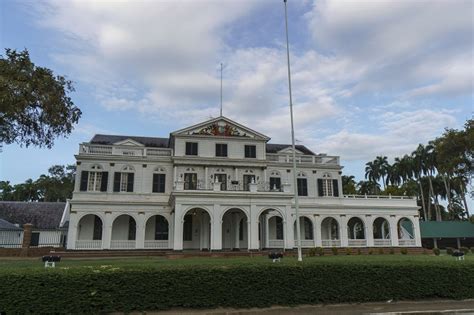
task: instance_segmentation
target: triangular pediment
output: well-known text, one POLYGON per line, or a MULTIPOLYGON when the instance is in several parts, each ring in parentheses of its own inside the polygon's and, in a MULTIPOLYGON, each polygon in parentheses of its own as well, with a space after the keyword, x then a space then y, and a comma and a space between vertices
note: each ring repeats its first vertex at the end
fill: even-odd
MULTIPOLYGON (((280 154, 289 154, 293 153, 292 147, 290 146, 288 147, 283 149, 277 152, 280 154)), ((303 154, 303 152, 302 152, 297 149, 295 149, 295 153, 298 154, 303 154)))
POLYGON ((118 142, 114 143, 114 145, 131 146, 141 146, 143 147, 144 145, 132 139, 128 138, 129 139, 125 139, 118 142))
POLYGON ((189 136, 189 135, 208 136, 235 137, 246 138, 260 140, 264 140, 268 141, 270 138, 260 133, 242 125, 225 117, 221 116, 204 122, 199 124, 194 125, 171 133, 172 136, 184 135, 189 136))

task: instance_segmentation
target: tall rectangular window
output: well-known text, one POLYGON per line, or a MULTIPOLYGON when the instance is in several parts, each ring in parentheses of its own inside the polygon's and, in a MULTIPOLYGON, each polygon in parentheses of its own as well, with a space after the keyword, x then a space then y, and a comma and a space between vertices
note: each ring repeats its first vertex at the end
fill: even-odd
POLYGON ((254 145, 245 145, 245 158, 256 158, 256 146, 254 145))
POLYGON ((228 155, 227 148, 227 144, 218 144, 220 143, 216 144, 216 157, 227 157, 228 155))
POLYGON ((226 189, 227 191, 227 175, 225 174, 215 174, 215 180, 221 184, 221 190, 225 191, 226 189))
POLYGON ((323 196, 333 196, 333 183, 331 179, 324 179, 322 180, 323 188, 323 196))
POLYGON ((276 219, 276 239, 278 240, 282 240, 284 239, 283 234, 283 222, 282 218, 277 216, 276 219))
POLYGON ((152 192, 155 193, 164 193, 165 191, 166 178, 166 174, 153 174, 152 192))
POLYGON ((169 230, 168 223, 166 219, 162 216, 158 214, 155 218, 155 240, 168 240, 169 230))
POLYGON ((245 191, 249 191, 250 189, 250 188, 249 184, 255 182, 255 175, 243 175, 243 188, 245 191))
POLYGON ((115 172, 114 177, 114 192, 133 192, 134 188, 134 173, 124 172, 115 172))
POLYGON ((93 235, 93 240, 101 240, 102 238, 102 223, 101 219, 97 216, 94 216, 94 220, 93 235))
POLYGON ((87 190, 90 191, 99 191, 101 190, 102 176, 102 172, 89 172, 88 181, 88 185, 87 190))
POLYGON ((184 189, 187 190, 196 190, 197 188, 197 173, 185 173, 184 176, 184 189))
POLYGON ((279 177, 270 177, 270 190, 273 191, 277 191, 281 190, 281 178, 279 177))
POLYGON ((307 184, 307 179, 305 178, 298 178, 297 181, 297 191, 299 196, 306 196, 308 195, 307 184))
POLYGON ((187 155, 191 155, 196 156, 198 155, 198 143, 194 142, 186 142, 185 154, 187 155))
POLYGON ((184 218, 183 229, 183 241, 192 241, 192 234, 193 230, 192 223, 193 216, 189 214, 187 216, 186 214, 184 218))

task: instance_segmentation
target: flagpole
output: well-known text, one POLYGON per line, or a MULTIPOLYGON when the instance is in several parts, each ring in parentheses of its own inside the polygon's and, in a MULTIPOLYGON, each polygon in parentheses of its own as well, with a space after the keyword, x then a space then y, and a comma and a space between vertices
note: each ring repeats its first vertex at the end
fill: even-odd
POLYGON ((285 23, 286 35, 287 53, 288 75, 289 96, 289 100, 291 123, 292 151, 293 167, 293 182, 294 194, 295 206, 297 243, 298 257, 298 261, 302 261, 301 237, 300 232, 299 205, 297 185, 297 179, 296 156, 295 144, 294 127, 293 110, 292 95, 291 80, 290 61, 289 46, 288 29, 287 6, 287 0, 284 0, 285 14, 285 23))

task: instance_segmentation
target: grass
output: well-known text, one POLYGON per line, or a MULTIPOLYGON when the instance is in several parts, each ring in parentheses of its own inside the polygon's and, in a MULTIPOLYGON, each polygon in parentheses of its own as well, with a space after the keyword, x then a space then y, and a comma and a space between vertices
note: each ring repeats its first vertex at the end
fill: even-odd
MULTIPOLYGON (((200 258, 169 259, 162 257, 128 257, 126 258, 86 259, 70 258, 66 258, 58 264, 56 270, 70 270, 86 268, 110 268, 131 269, 154 268, 184 268, 188 266, 215 267, 230 267, 234 265, 241 265, 272 264, 271 260, 265 257, 212 258, 207 257, 200 258)), ((444 265, 457 264, 468 264, 474 266, 474 255, 470 254, 465 256, 465 261, 456 261, 453 257, 446 255, 437 256, 427 255, 354 255, 340 255, 336 256, 306 257, 302 263, 303 265, 326 264, 348 264, 394 265, 403 264, 407 265, 422 264, 444 265)), ((0 272, 41 272, 45 270, 40 258, 34 259, 28 258, 26 259, 16 258, 5 260, 0 260, 0 272)), ((284 265, 300 265, 294 257, 284 257, 279 264, 284 265)))

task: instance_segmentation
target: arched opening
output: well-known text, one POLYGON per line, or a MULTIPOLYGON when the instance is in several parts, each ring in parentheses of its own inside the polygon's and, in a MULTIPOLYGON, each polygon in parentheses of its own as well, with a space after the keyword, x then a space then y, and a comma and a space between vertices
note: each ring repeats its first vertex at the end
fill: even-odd
POLYGON ((111 249, 134 249, 136 246, 136 221, 132 216, 125 214, 117 216, 113 222, 112 226, 111 249))
POLYGON ((328 217, 323 220, 321 224, 322 242, 322 246, 325 247, 337 247, 341 245, 340 236, 339 225, 338 221, 334 218, 330 217, 328 217))
MULTIPOLYGON (((307 217, 303 216, 300 216, 300 235, 301 243, 302 247, 314 247, 314 241, 313 224, 311 220, 307 217)), ((294 222, 294 240, 295 248, 298 244, 297 243, 297 236, 296 219, 294 222)))
POLYGON ((373 230, 374 246, 391 246, 391 242, 390 227, 389 223, 385 218, 379 217, 374 220, 373 225, 373 230))
POLYGON ((101 219, 99 216, 92 214, 87 214, 80 219, 78 223, 77 232, 76 249, 102 249, 102 244, 103 224, 101 219))
POLYGON ((164 249, 169 248, 169 224, 167 220, 164 216, 160 215, 153 215, 147 220, 145 228, 145 240, 144 247, 152 249, 164 249))
POLYGON ((397 228, 399 241, 399 245, 402 246, 415 246, 414 227, 413 222, 409 219, 404 217, 399 220, 397 224, 397 228))
POLYGON ((211 219, 209 213, 205 210, 201 208, 196 208, 188 210, 184 216, 183 229, 183 249, 191 249, 206 250, 210 250, 211 246, 211 219))
POLYGON ((272 209, 268 209, 263 211, 259 217, 259 240, 261 249, 266 248, 278 248, 283 249, 285 244, 284 225, 283 218, 280 213, 276 210, 272 209))
POLYGON ((353 246, 366 246, 365 228, 364 223, 360 218, 356 217, 352 217, 348 222, 347 226, 348 230, 348 245, 352 247, 353 246))
POLYGON ((248 249, 248 228, 249 230, 247 215, 240 209, 234 208, 226 211, 223 216, 222 221, 222 249, 233 250, 248 249))

